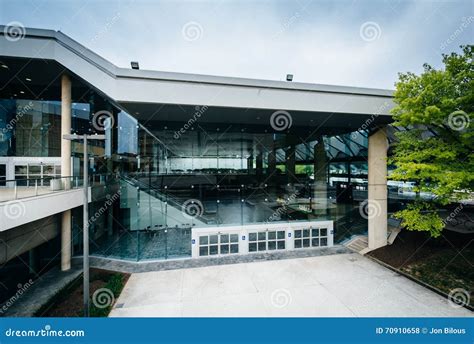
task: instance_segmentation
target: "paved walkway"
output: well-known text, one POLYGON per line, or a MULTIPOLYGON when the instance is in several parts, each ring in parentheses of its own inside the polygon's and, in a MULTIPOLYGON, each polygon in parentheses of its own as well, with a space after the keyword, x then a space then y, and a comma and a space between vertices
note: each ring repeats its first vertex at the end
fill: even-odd
POLYGON ((78 265, 73 265, 69 271, 63 272, 57 267, 53 268, 37 279, 31 286, 20 288, 22 292, 22 295, 16 295, 7 301, 4 305, 0 305, 0 307, 6 307, 0 309, 0 317, 4 316, 11 317, 31 317, 52 299, 55 295, 57 293, 64 288, 82 273, 82 266, 78 265))
POLYGON ((464 308, 453 308, 445 298, 386 268, 369 259, 354 253, 282 260, 245 263, 153 272, 133 273, 111 313, 115 317, 131 317, 234 316, 262 317, 279 316, 349 317, 392 316, 398 317, 417 316, 423 317, 428 316, 473 316, 472 312, 464 308))

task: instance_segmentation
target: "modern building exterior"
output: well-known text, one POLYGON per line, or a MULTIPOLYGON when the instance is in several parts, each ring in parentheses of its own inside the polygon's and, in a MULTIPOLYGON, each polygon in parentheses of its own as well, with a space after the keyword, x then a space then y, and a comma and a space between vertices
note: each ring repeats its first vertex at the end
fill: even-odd
MULTIPOLYGON (((368 249, 374 249, 387 244, 387 220, 390 209, 387 186, 387 155, 391 126, 392 91, 384 90, 149 71, 117 67, 60 32, 30 28, 20 37, 12 37, 0 26, 0 263, 4 264, 25 254, 33 261, 45 245, 57 245, 63 271, 70 268, 71 256, 82 253, 82 143, 62 139, 66 134, 105 134, 106 141, 91 141, 88 148, 91 179, 89 219, 92 255, 127 260, 190 258, 330 246, 345 241, 354 235, 368 233, 368 249), (360 210, 369 208, 369 215, 360 210)), ((393 197, 403 198, 397 191, 393 197)))

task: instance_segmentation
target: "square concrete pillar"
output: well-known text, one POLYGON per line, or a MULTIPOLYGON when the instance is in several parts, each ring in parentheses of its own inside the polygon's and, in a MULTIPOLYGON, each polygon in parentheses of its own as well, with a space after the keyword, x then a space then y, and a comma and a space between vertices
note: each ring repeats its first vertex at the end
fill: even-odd
POLYGON ((254 165, 254 160, 253 156, 251 156, 247 158, 247 170, 248 174, 253 174, 254 172, 254 168, 253 163, 254 165))
MULTIPOLYGON (((63 135, 71 134, 71 124, 72 120, 71 115, 71 108, 72 104, 71 97, 71 80, 69 76, 63 73, 61 80, 61 173, 62 177, 71 177, 71 141, 63 138, 63 135)), ((72 238, 71 227, 71 211, 70 210, 63 212, 61 224, 61 270, 64 271, 71 269, 71 242, 72 238)), ((63 186, 67 191, 71 186, 71 182, 69 178, 63 178, 63 186)))
MULTIPOLYGON (((61 177, 71 177, 71 141, 63 138, 63 135, 67 135, 71 134, 71 128, 72 118, 71 113, 72 109, 71 90, 71 80, 69 76, 63 73, 61 80, 61 177)), ((65 178, 63 180, 63 186, 66 190, 70 188, 70 181, 65 178)))
POLYGON ((256 157, 256 174, 260 176, 263 174, 263 155, 262 153, 258 153, 256 157))
POLYGON ((287 177, 289 182, 296 181, 296 162, 295 145, 291 145, 285 152, 286 164, 286 171, 287 177))
POLYGON ((369 249, 373 250, 387 245, 387 156, 388 144, 386 128, 382 128, 369 136, 368 143, 368 198, 367 202, 368 230, 368 235, 369 249))
POLYGON ((327 178, 328 168, 327 170, 328 161, 322 137, 318 138, 318 143, 314 147, 313 155, 314 161, 314 178, 312 198, 313 198, 314 205, 312 206, 315 214, 326 214, 328 206, 327 178))
POLYGON ((274 173, 276 169, 276 156, 274 151, 272 151, 268 153, 268 158, 267 156, 268 162, 268 167, 267 174, 269 174, 269 175, 274 173))

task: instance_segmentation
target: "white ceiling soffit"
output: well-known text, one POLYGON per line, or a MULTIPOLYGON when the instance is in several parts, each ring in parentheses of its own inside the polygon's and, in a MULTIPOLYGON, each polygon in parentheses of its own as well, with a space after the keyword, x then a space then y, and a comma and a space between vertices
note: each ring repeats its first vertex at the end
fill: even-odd
POLYGON ((127 102, 196 105, 266 109, 281 109, 291 111, 307 111, 339 113, 390 115, 389 111, 393 107, 392 90, 387 90, 263 80, 141 70, 121 69, 60 32, 49 30, 27 28, 23 38, 15 41, 7 39, 4 33, 4 26, 0 26, 0 56, 55 60, 80 77, 118 102, 127 102))

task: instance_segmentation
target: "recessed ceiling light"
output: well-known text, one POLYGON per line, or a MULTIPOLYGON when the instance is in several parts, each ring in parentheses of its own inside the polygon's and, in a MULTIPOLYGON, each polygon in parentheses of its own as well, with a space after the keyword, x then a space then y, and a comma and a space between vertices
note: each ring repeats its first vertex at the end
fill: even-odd
POLYGON ((21 95, 22 94, 26 93, 24 91, 20 91, 21 95))
POLYGON ((1 67, 6 69, 10 68, 6 65, 4 64, 1 64, 1 67))
POLYGON ((25 78, 26 81, 31 82, 32 80, 33 79, 27 78, 25 78))

